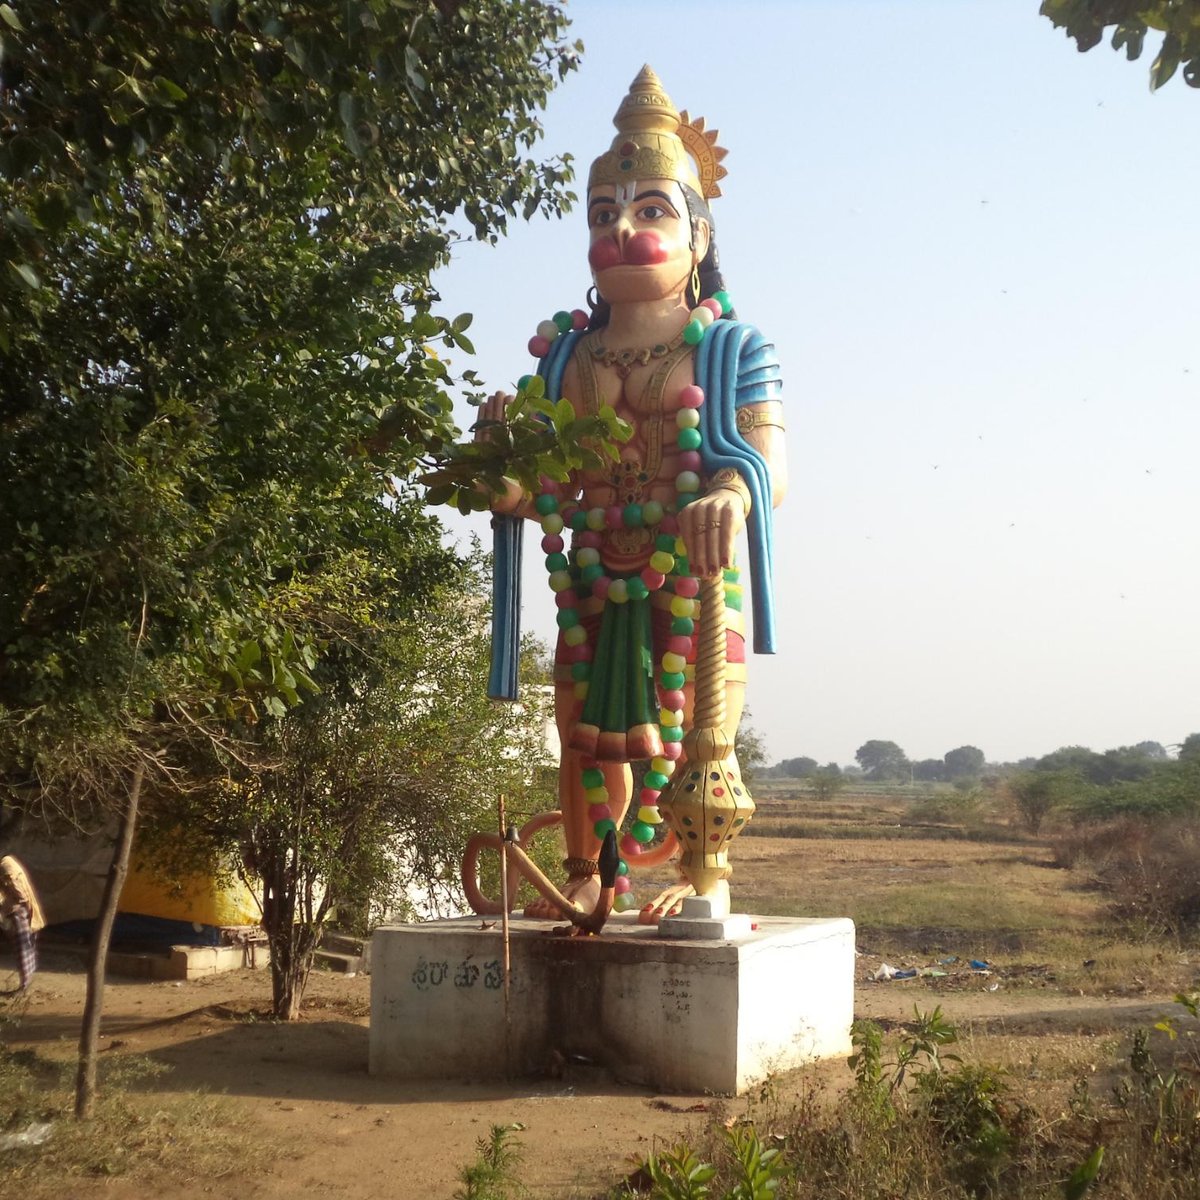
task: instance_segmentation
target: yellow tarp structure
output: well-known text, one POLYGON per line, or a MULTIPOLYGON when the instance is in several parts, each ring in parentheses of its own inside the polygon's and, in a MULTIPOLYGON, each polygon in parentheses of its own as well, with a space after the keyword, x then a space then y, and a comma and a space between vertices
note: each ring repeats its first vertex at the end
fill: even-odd
POLYGON ((256 896, 239 878, 226 885, 206 876, 193 876, 174 883, 164 882, 150 871, 132 863, 120 898, 119 907, 120 912, 213 926, 234 926, 257 925, 262 918, 256 896))

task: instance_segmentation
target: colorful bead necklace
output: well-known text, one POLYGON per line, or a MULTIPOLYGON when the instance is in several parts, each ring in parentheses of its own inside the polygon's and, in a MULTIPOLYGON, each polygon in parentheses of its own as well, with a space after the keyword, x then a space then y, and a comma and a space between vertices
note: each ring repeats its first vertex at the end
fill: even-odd
MULTIPOLYGON (((639 794, 636 818, 620 843, 623 857, 619 865, 614 909, 622 912, 634 906, 627 862, 655 838, 655 827, 663 821, 657 802, 681 758, 687 661, 693 649, 699 580, 688 572, 685 546, 679 535, 677 513, 701 494, 700 409, 705 397, 698 384, 682 388, 675 417, 680 466, 675 481, 676 500, 665 504, 654 500, 586 509, 572 502, 561 504, 557 482, 545 478, 534 504, 541 521, 544 560, 558 609, 557 622, 569 651, 575 702, 574 722, 580 718, 590 684, 594 651, 580 617, 580 589, 596 598, 617 604, 646 599, 673 578, 670 633, 659 665, 658 692, 662 754, 651 759, 639 794), (626 579, 608 576, 601 560, 602 532, 624 527, 657 529, 654 552, 639 574, 626 579), (568 528, 573 532, 569 553, 563 535, 568 528)), ((601 839, 616 826, 603 770, 594 758, 582 760, 582 782, 595 835, 601 839)), ((681 336, 691 347, 699 344, 711 323, 732 308, 727 293, 719 292, 692 310, 681 336)), ((558 335, 587 327, 586 313, 558 312, 552 320, 540 323, 529 351, 543 358, 558 335)))

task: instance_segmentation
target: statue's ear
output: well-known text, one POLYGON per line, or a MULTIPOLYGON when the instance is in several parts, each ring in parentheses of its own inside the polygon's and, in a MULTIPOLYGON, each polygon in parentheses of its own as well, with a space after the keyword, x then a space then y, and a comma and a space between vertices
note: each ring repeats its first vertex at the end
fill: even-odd
POLYGON ((694 222, 693 243, 693 251, 697 265, 702 262, 707 256, 711 243, 711 228, 708 221, 700 218, 694 222))

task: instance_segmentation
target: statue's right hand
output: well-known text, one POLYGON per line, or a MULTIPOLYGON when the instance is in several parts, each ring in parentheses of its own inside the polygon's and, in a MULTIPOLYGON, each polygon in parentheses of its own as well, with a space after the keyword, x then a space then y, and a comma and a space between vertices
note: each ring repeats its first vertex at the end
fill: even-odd
MULTIPOLYGON (((494 440, 497 428, 504 422, 507 408, 516 398, 511 394, 498 391, 489 396, 479 408, 472 439, 477 443, 486 443, 494 440)), ((503 490, 490 496, 489 506, 494 513, 525 516, 535 514, 531 508, 525 513, 527 495, 516 481, 505 477, 503 490)))
POLYGON ((474 429, 474 439, 477 443, 492 440, 495 426, 486 424, 481 427, 481 423, 492 422, 501 424, 504 420, 507 407, 515 398, 512 394, 497 391, 488 397, 478 411, 477 423, 474 429))

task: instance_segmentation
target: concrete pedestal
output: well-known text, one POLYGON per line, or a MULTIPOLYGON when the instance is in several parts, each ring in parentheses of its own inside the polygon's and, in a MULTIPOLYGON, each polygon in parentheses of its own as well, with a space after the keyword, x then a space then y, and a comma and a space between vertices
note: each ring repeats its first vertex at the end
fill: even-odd
POLYGON ((409 1078, 476 1079, 545 1072, 557 1055, 579 1055, 608 1069, 618 1079, 669 1091, 738 1094, 772 1071, 789 1069, 819 1058, 848 1054, 853 1011, 854 927, 849 919, 757 918, 757 928, 738 940, 673 939, 625 914, 612 919, 597 939, 547 936, 556 923, 514 918, 511 924, 510 996, 507 1038, 503 990, 503 946, 499 921, 489 929, 477 918, 382 927, 374 933, 369 1065, 371 1073, 409 1078))

